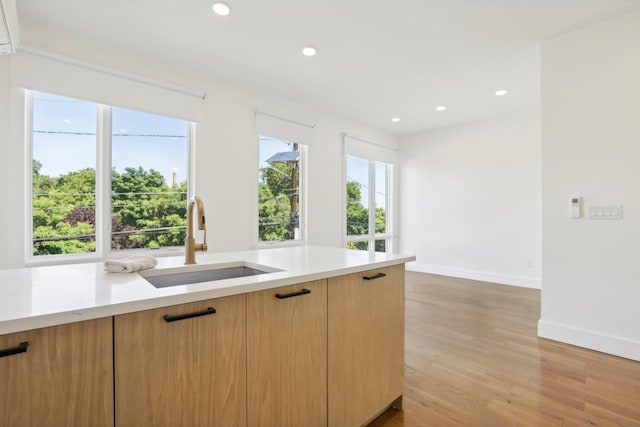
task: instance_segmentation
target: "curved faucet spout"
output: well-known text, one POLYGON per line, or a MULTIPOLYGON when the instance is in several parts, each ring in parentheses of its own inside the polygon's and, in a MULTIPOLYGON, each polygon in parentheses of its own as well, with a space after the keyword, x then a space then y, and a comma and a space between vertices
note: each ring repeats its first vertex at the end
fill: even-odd
POLYGON ((207 251, 205 216, 204 205, 200 197, 196 195, 189 200, 187 208, 187 235, 185 241, 185 264, 196 264, 195 253, 198 249, 203 252, 207 251), (193 216, 194 206, 197 211, 197 219, 198 229, 204 231, 204 241, 200 244, 196 244, 194 235, 193 216))

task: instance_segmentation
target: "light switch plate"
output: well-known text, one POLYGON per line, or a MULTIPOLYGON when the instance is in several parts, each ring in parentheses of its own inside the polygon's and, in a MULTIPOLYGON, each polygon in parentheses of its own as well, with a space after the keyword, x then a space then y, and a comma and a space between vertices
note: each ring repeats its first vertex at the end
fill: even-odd
POLYGON ((607 205, 605 206, 590 206, 588 209, 588 219, 610 220, 623 219, 623 209, 622 205, 607 205))

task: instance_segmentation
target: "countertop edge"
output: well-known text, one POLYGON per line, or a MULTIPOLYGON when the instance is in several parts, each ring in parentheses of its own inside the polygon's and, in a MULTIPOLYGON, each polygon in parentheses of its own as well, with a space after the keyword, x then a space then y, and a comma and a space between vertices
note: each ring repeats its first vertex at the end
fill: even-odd
POLYGON ((269 280, 252 283, 240 283, 228 286, 191 291, 179 294, 161 296, 105 305, 61 311, 38 315, 32 315, 0 321, 0 335, 13 333, 83 321, 107 317, 134 312, 217 298, 243 294, 295 284, 345 275, 406 263, 415 260, 415 256, 397 256, 392 259, 345 267, 330 269, 324 271, 293 275, 285 277, 277 277, 269 280))

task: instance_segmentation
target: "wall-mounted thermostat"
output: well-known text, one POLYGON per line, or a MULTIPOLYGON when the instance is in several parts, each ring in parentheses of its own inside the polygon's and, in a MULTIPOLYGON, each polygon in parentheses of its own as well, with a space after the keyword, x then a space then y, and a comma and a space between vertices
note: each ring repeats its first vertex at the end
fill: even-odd
POLYGON ((571 196, 570 199, 570 217, 575 219, 576 218, 581 218, 582 214, 582 198, 579 196, 571 196))

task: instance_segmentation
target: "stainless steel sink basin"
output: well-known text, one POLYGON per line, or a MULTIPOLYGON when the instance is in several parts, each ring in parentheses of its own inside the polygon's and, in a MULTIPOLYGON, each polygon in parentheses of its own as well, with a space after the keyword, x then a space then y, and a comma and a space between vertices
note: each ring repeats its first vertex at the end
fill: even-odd
POLYGON ((206 264, 165 269, 148 270, 138 273, 147 281, 157 288, 161 288, 182 285, 236 278, 276 272, 280 270, 265 266, 243 262, 231 262, 233 263, 215 264, 206 264))

